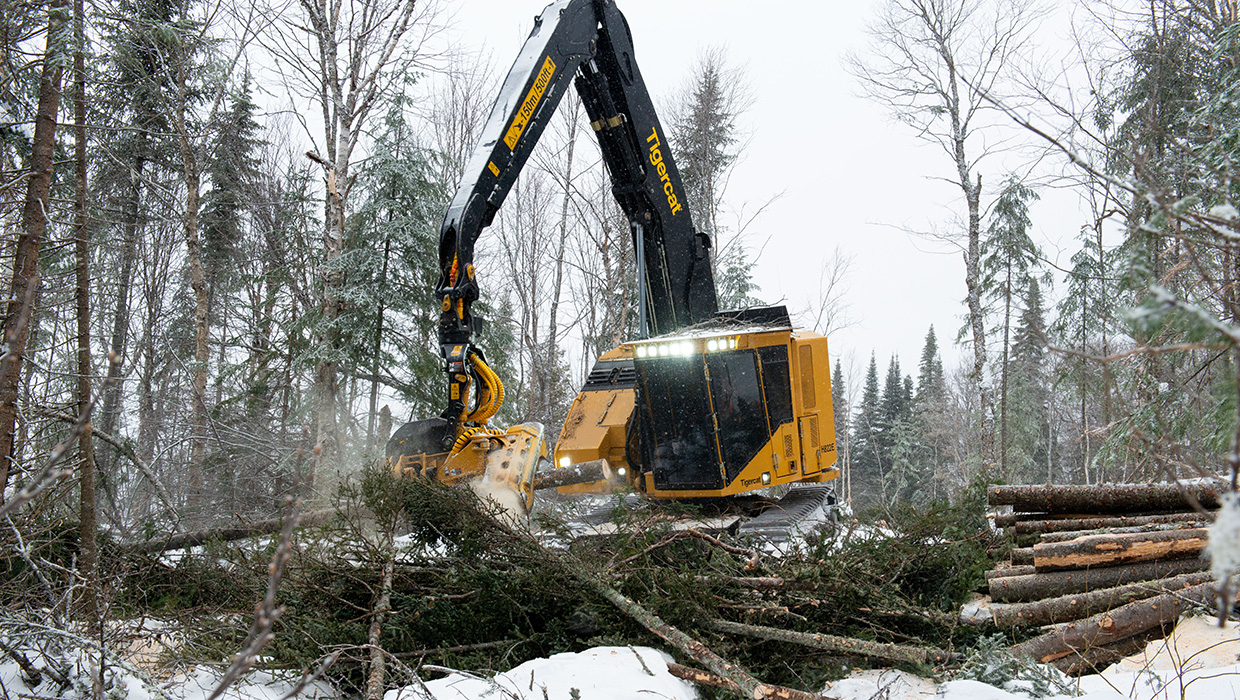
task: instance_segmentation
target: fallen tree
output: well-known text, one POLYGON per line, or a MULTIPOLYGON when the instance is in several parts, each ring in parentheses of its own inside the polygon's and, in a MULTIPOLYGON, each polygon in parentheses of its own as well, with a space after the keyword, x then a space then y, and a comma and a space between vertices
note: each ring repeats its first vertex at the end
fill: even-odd
POLYGON ((922 664, 941 663, 951 660, 952 656, 948 652, 936 649, 870 641, 861 639, 814 633, 806 633, 770 627, 744 624, 718 619, 705 621, 707 627, 716 631, 796 644, 835 653, 850 654, 893 661, 922 664))
MULTIPOLYGON (((669 675, 701 685, 729 690, 735 693, 742 693, 742 689, 735 683, 728 679, 707 671, 674 663, 667 663, 669 675)), ((771 686, 771 693, 767 697, 773 700, 821 700, 822 696, 815 694, 788 688, 771 686)))
POLYGON ((1021 512, 1064 513, 1120 513, 1170 511, 1183 511, 1195 507, 1214 508, 1219 507, 1219 495, 1227 487, 1215 482, 1184 483, 1071 485, 1037 485, 991 486, 988 490, 988 502, 993 506, 1008 505, 1021 512))
POLYGON ((556 468, 541 472, 535 475, 532 485, 535 490, 540 490, 600 481, 609 479, 612 472, 606 460, 599 459, 580 463, 565 468, 556 468))
POLYGON ((1028 626, 1041 626, 1069 622, 1100 613, 1127 603, 1186 588, 1211 581, 1213 577, 1207 571, 1181 575, 1156 581, 1151 581, 1063 596, 1026 603, 992 605, 990 609, 994 624, 999 627, 1028 626))
POLYGON ((1203 583, 1175 592, 1165 593, 1149 599, 1132 602, 1115 609, 1092 616, 1012 647, 1011 653, 1019 658, 1026 658, 1038 663, 1046 663, 1075 654, 1083 654, 1090 649, 1111 644, 1154 628, 1172 625, 1184 611, 1195 605, 1205 605, 1215 597, 1212 583, 1203 583))
POLYGON ((1033 562, 1038 572, 1047 572, 1101 566, 1111 566, 1200 556, 1207 543, 1208 531, 1204 529, 1191 529, 1111 535, 1088 535, 1064 542, 1039 543, 1033 547, 1033 562))
POLYGON ((1036 568, 1031 564, 1026 565, 1018 565, 1001 567, 989 570, 984 573, 985 579, 989 581, 998 578, 1006 577, 1031 575, 1036 573, 1036 568))
POLYGON ((1090 648, 1053 660, 1050 663, 1067 676, 1078 676, 1099 671, 1107 666, 1133 654, 1141 652, 1151 640, 1164 637, 1162 629, 1155 629, 1110 644, 1090 648))
MULTIPOLYGON (((148 554, 203 545, 209 542, 228 542, 280 532, 284 522, 284 518, 272 518, 253 522, 219 527, 208 528, 122 545, 126 551, 137 554, 148 554)), ((299 527, 304 527, 321 525, 331 521, 338 513, 334 508, 304 513, 300 517, 299 527)))
POLYGON ((989 581, 989 590, 993 601, 1005 603, 1029 601, 1115 587, 1131 583, 1156 580, 1205 570, 1209 563, 1199 558, 1138 563, 1121 566, 1101 567, 1083 570, 1071 570, 994 578, 989 581))
POLYGON ((1091 530, 1071 531, 1044 533, 1039 535, 1039 543, 1064 542, 1090 535, 1113 535, 1172 531, 1177 530, 1206 529, 1211 524, 1197 516, 1196 520, 1173 523, 1153 524, 1124 527, 1102 528, 1091 530))
POLYGON ((1032 519, 1017 521, 1012 524, 1013 534, 1018 536, 1034 534, 1079 531, 1088 531, 1109 528, 1119 528, 1146 525, 1188 522, 1192 523, 1203 522, 1205 518, 1201 513, 1174 513, 1166 514, 1076 518, 1032 519))

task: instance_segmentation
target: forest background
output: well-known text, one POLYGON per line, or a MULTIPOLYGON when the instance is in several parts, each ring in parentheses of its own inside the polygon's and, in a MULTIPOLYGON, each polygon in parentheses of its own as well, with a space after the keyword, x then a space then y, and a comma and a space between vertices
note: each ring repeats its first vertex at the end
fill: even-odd
MULTIPOLYGON (((274 514, 289 494, 325 495, 377 457, 393 424, 440 412, 443 381, 432 350, 437 227, 507 64, 453 50, 450 4, 396 0, 267 4, 144 0, 72 5, 59 1, 4 4, 0 74, 0 208, 6 353, 0 367, 0 478, 7 511, 35 502, 40 517, 69 517, 90 541, 98 528, 121 540, 274 514)), ((1031 1, 896 0, 875 5, 869 32, 844 59, 855 88, 938 154, 937 169, 919 174, 955 189, 910 235, 953 253, 933 263, 959 267, 961 327, 916 328, 924 351, 914 360, 835 346, 833 385, 845 496, 858 506, 950 498, 974 481, 1118 482, 1213 473, 1237 457, 1237 155, 1240 151, 1236 5, 1232 2, 1091 3, 1065 18, 1031 1), (1048 255, 1031 235, 1033 203, 1066 190, 1084 202, 1069 261, 1048 255), (1072 27, 1071 50, 1047 64, 1045 27, 1072 27), (954 340, 961 362, 942 361, 954 340)), ((592 358, 635 332, 632 244, 579 106, 570 94, 485 241, 478 263, 491 325, 483 341, 510 390, 503 421, 543 421, 553 436, 592 358)), ((727 48, 712 48, 681 72, 679 89, 658 96, 697 224, 712 237, 722 306, 789 303, 803 326, 831 335, 850 325, 848 279, 881 273, 853 267, 846 245, 821 261, 810 300, 767 298, 755 281, 755 261, 789 251, 764 249, 764 202, 739 201, 728 189, 756 125, 744 117, 762 93, 727 48)))

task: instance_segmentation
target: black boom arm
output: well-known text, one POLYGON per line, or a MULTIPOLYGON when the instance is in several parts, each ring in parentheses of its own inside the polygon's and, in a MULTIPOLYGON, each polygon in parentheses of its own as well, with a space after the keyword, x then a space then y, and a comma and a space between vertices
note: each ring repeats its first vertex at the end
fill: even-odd
POLYGON ((438 336, 449 380, 449 405, 442 417, 456 422, 466 413, 471 369, 472 335, 480 326, 469 309, 480 293, 473 266, 475 242, 501 206, 573 78, 599 142, 612 180, 614 194, 633 227, 635 242, 640 231, 643 244, 645 302, 652 333, 668 333, 716 315, 717 300, 709 256, 710 239, 695 230, 686 204, 684 188, 670 151, 669 143, 637 67, 627 22, 611 0, 557 0, 545 8, 506 78, 442 224, 439 247, 440 277, 436 291, 442 307, 438 336))

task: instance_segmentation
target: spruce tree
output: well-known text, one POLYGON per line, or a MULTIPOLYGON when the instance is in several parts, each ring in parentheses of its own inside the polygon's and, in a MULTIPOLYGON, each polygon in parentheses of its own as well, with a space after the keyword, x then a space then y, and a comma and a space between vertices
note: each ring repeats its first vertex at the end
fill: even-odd
POLYGON ((919 375, 914 399, 914 403, 919 407, 923 407, 930 403, 941 399, 945 390, 943 369, 936 335, 932 324, 927 333, 919 362, 919 375))
POLYGON ((760 290, 752 277, 753 263, 742 239, 742 231, 728 231, 721 219, 724 197, 730 174, 739 159, 745 143, 738 120, 752 102, 743 70, 730 66, 724 49, 715 48, 707 51, 700 56, 687 83, 677 96, 669 124, 670 140, 685 188, 686 200, 697 226, 712 242, 712 265, 720 306, 726 309, 742 308, 762 303, 753 296, 760 290))
POLYGON ((211 187, 204 196, 202 217, 203 253, 209 280, 214 290, 222 275, 227 275, 234 269, 239 245, 243 235, 245 210, 252 198, 259 165, 257 152, 262 143, 259 133, 260 127, 254 117, 258 109, 252 98, 250 76, 247 70, 238 88, 230 97, 230 107, 215 126, 217 135, 207 158, 206 171, 211 187))
POLYGON ((1001 319, 998 331, 1001 335, 1000 390, 999 412, 1000 428, 998 450, 1001 474, 1008 475, 1007 450, 1010 441, 1008 401, 1011 323, 1013 303, 1029 280, 1042 254, 1029 236, 1030 221, 1028 209, 1030 202, 1038 198, 1035 192, 1024 184, 1014 175, 1010 175, 995 205, 988 230, 982 244, 982 289, 987 298, 1001 305, 1001 319))
POLYGON ((860 404, 853 417, 853 427, 851 441, 851 461, 854 504, 862 506, 871 505, 880 501, 882 448, 879 441, 881 419, 879 385, 876 357, 872 353, 863 388, 860 404))
POLYGON ((429 415, 441 407, 443 388, 438 356, 431 352, 436 332, 437 310, 430 297, 438 278, 438 219, 448 187, 435 181, 430 164, 430 154, 419 146, 403 113, 404 101, 398 100, 389 108, 371 158, 360 169, 361 189, 367 196, 357 214, 349 220, 347 251, 337 262, 344 273, 341 295, 345 307, 332 322, 344 344, 348 359, 344 366, 347 372, 365 376, 370 389, 367 431, 373 444, 378 387, 382 384, 396 391, 417 415, 429 415))
POLYGON ((837 462, 837 466, 847 478, 851 480, 851 473, 849 467, 850 455, 849 422, 850 408, 847 404, 847 395, 844 377, 840 363, 836 362, 832 373, 831 390, 837 462))
POLYGON ((879 405, 879 432, 877 437, 880 449, 880 477, 882 481, 881 493, 885 504, 895 503, 908 480, 903 478, 907 471, 911 438, 908 432, 910 405, 906 398, 905 385, 897 356, 893 356, 889 364, 879 405))
POLYGON ((1087 355, 1105 356, 1109 354, 1115 333, 1116 300, 1118 293, 1116 282, 1115 255, 1104 248, 1100 230, 1084 229, 1079 237, 1082 247, 1071 258, 1072 266, 1066 278, 1066 290, 1056 309, 1056 318, 1049 330, 1056 344, 1076 351, 1075 355, 1058 362, 1056 382, 1072 387, 1077 439, 1072 442, 1078 445, 1075 461, 1078 472, 1085 478, 1097 446, 1093 428, 1110 423, 1109 393, 1105 380, 1108 367, 1099 368, 1087 355))
POLYGON ((1009 447, 1011 473, 1019 481, 1031 482, 1042 481, 1043 475, 1048 483, 1055 481, 1053 436, 1051 432, 1050 405, 1053 398, 1048 362, 1045 315, 1040 287, 1036 279, 1031 279, 1022 294, 1022 309, 1013 333, 1010 398, 1011 404, 1011 443, 1009 447))

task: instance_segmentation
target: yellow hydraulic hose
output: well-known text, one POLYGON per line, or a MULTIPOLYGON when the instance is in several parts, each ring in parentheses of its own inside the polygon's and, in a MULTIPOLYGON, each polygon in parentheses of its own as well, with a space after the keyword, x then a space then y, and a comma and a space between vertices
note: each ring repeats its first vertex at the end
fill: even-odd
POLYGON ((504 435, 503 431, 487 428, 483 426, 476 426, 463 429, 451 448, 451 454, 455 454, 465 447, 476 434, 483 433, 489 435, 504 435))
POLYGON ((505 393, 502 382, 496 373, 475 353, 471 353, 470 358, 480 378, 479 394, 480 398, 478 408, 467 416, 467 420, 475 422, 485 422, 497 414, 501 407, 504 399, 505 393))

